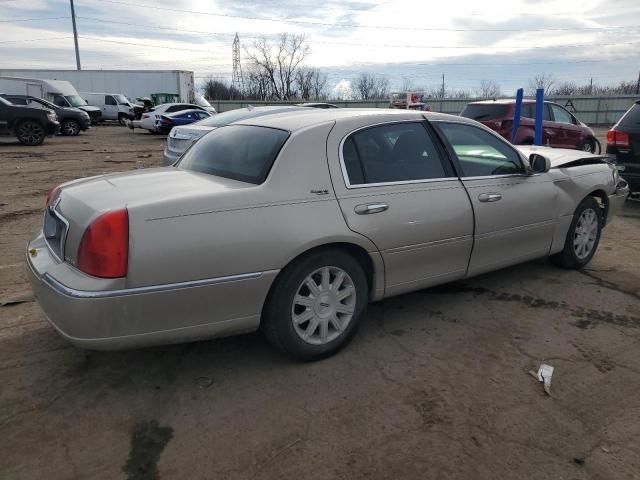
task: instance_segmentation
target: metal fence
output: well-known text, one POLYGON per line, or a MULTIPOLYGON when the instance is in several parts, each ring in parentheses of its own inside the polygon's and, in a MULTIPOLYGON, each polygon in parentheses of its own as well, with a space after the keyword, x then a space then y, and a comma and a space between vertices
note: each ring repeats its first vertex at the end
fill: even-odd
MULTIPOLYGON (((640 96, 582 97, 552 96, 545 99, 558 103, 574 113, 581 121, 594 126, 610 126, 617 122, 626 111, 635 101, 640 100, 640 96)), ((210 101, 219 113, 248 106, 277 105, 296 104, 300 101, 273 101, 223 100, 225 101, 210 101)), ((451 114, 459 114, 466 104, 479 99, 447 99, 427 101, 433 111, 451 114)), ((384 99, 383 100, 361 101, 330 101, 341 108, 388 108, 390 100, 384 99)))

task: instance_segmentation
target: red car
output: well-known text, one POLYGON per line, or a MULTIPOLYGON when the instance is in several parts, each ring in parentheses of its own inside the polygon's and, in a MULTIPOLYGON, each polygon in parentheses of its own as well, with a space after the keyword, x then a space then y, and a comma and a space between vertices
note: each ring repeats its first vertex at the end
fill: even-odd
MULTIPOLYGON (((571 113, 563 107, 555 103, 544 101, 543 133, 542 137, 543 145, 559 148, 579 149, 588 152, 595 153, 597 142, 593 130, 579 120, 571 113)), ((505 138, 511 141, 511 136, 515 107, 515 100, 505 99, 507 100, 488 100, 469 103, 463 110, 460 115, 480 122, 497 132, 505 138)), ((534 134, 535 100, 523 100, 521 112, 520 126, 514 143, 524 145, 533 144, 534 134)))

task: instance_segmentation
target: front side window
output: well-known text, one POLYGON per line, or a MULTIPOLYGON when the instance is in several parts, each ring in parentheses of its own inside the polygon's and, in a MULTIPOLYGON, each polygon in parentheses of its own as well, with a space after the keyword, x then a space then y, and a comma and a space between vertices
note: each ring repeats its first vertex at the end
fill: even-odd
POLYGON ((183 156, 178 165, 179 169, 194 171, 260 185, 266 178, 280 150, 289 136, 289 132, 278 129, 263 127, 243 125, 232 125, 216 129, 206 135, 192 146, 183 156))
POLYGON ((567 111, 560 107, 556 105, 550 105, 553 112, 554 117, 554 121, 558 123, 569 124, 573 124, 573 120, 571 116, 567 111))
POLYGON ((470 177, 516 174, 524 174, 524 168, 517 152, 504 141, 492 134, 478 127, 456 123, 437 122, 436 124, 440 129, 452 147, 461 166, 463 177, 470 177))
POLYGON ((350 185, 413 181, 442 178, 447 177, 442 161, 441 156, 425 126, 420 122, 407 122, 384 125, 365 129, 354 133, 345 140, 342 152, 344 164, 350 185))
POLYGON ((62 107, 67 107, 68 105, 68 103, 65 98, 61 95, 55 95, 53 100, 55 105, 62 107))
POLYGON ((106 96, 105 97, 105 105, 110 105, 114 106, 118 104, 117 103, 113 96, 108 95, 106 96))

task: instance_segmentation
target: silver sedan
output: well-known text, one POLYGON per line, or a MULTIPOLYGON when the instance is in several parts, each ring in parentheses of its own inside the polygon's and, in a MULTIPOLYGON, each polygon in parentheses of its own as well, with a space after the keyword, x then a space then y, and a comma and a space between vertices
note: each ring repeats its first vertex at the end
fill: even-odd
POLYGON ((595 255, 602 229, 629 195, 627 185, 605 158, 578 151, 513 146, 478 122, 448 115, 398 110, 329 109, 288 112, 240 121, 205 134, 174 166, 77 180, 57 187, 49 194, 42 232, 28 245, 27 259, 33 291, 52 325, 69 341, 84 348, 113 349, 197 340, 260 330, 278 347, 296 359, 317 359, 334 353, 354 335, 368 302, 480 274, 547 255, 563 268, 582 268, 595 255))

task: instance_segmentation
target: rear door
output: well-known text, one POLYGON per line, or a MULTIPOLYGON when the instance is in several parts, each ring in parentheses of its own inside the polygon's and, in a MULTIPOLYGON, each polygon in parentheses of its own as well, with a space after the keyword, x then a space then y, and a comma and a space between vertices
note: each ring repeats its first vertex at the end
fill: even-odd
POLYGON ((467 268, 472 246, 473 216, 469 198, 460 181, 455 175, 444 150, 435 140, 434 133, 425 121, 395 121, 362 128, 362 119, 354 118, 337 124, 328 137, 328 150, 330 165, 334 187, 342 213, 350 229, 367 237, 379 248, 385 264, 385 291, 387 296, 417 289, 463 277, 467 268))
POLYGON ((556 187, 548 174, 527 174, 520 154, 509 144, 493 133, 478 126, 460 123, 438 121, 432 122, 452 148, 462 175, 462 181, 469 194, 475 215, 474 247, 469 267, 469 275, 478 274, 547 255, 550 249, 556 222, 556 187))

